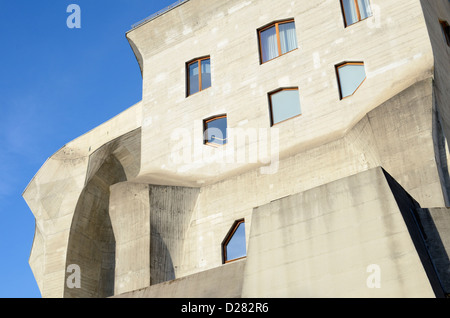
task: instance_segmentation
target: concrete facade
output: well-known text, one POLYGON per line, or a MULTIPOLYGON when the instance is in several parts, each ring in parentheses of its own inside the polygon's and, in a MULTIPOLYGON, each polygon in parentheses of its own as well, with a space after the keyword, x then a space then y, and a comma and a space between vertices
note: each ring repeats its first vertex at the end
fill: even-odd
POLYGON ((29 262, 44 297, 443 297, 450 292, 449 225, 450 185, 447 138, 450 134, 449 75, 449 48, 442 39, 439 20, 450 20, 449 1, 407 1, 371 0, 372 17, 345 28, 340 0, 307 1, 231 0, 190 0, 132 29, 126 34, 143 75, 143 100, 111 120, 64 146, 43 165, 23 194, 36 218, 36 233, 29 262), (270 23, 294 18, 299 48, 265 64, 260 63, 257 30, 270 23), (283 87, 298 87, 303 115, 271 127, 267 93, 283 87), (347 61, 363 61, 367 78, 352 97, 340 100, 335 65, 347 61), (208 55, 211 59, 212 87, 186 98, 186 62, 208 55), (224 265, 221 244, 235 221, 245 219, 247 258, 224 265), (203 119, 227 113, 229 141, 224 147, 215 148, 203 144, 203 119), (381 271, 381 288, 368 288, 366 268, 376 264, 381 271), (77 264, 81 271, 81 288, 70 288, 67 283, 69 265, 77 264), (220 291, 211 292, 211 285, 224 286, 220 291))

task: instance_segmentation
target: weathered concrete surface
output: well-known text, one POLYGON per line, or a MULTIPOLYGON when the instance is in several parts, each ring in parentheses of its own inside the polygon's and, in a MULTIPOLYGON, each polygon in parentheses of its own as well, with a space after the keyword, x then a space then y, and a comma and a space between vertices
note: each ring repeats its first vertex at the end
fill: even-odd
MULTIPOLYGON (((391 189, 381 168, 377 168, 291 196, 271 202, 272 203, 254 209, 244 280, 243 297, 435 297, 429 278, 410 234, 403 215, 411 212, 401 210, 395 198, 397 189, 391 189), (369 275, 367 269, 372 263, 380 267, 381 288, 369 288, 367 282, 369 275)), ((411 208, 417 207, 416 202, 403 202, 411 208)))
POLYGON ((246 261, 245 259, 219 267, 181 278, 168 282, 162 283, 128 293, 126 293, 114 296, 113 298, 240 298, 242 291, 243 277, 246 261))
POLYGON ((114 295, 142 288, 150 285, 150 209, 149 186, 147 185, 122 182, 111 186, 109 213, 115 240, 115 271, 112 280, 114 283, 114 295))
POLYGON ((417 218, 420 223, 423 234, 423 238, 426 243, 428 250, 440 279, 443 288, 446 293, 450 295, 450 262, 449 258, 450 252, 450 208, 431 208, 429 209, 418 209, 417 214, 417 218))
POLYGON ((177 277, 178 269, 182 260, 185 237, 188 230, 192 212, 198 196, 199 189, 175 187, 153 186, 124 182, 111 186, 110 205, 109 210, 116 243, 116 247, 114 295, 120 294, 164 282, 173 280, 177 277))
MULTIPOLYGON (((114 151, 121 147, 121 140, 131 141, 126 137, 134 134, 141 124, 141 103, 139 103, 102 125, 69 143, 49 158, 33 178, 22 195, 35 216, 36 224, 35 236, 29 260, 30 265, 41 292, 42 297, 64 297, 69 239, 76 209, 80 202, 80 197, 86 194, 87 180, 95 175, 95 171, 101 167, 104 162, 97 162, 95 170, 90 164, 95 158, 98 150, 111 142, 116 145, 116 149, 110 148, 124 164, 131 158, 130 167, 124 170, 131 172, 136 166, 136 161, 141 157, 135 154, 131 154, 129 150, 135 151, 136 147, 129 148, 134 142, 118 151, 114 151)), ((110 153, 103 156, 104 161, 109 157, 110 153)))

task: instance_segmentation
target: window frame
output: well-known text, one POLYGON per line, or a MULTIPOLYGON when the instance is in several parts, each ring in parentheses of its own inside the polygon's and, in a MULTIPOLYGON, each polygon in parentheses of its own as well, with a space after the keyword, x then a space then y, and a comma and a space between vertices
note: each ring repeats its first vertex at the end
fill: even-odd
POLYGON ((345 28, 346 28, 357 23, 365 20, 373 16, 371 1, 369 0, 370 7, 372 14, 369 16, 363 19, 361 17, 361 13, 360 8, 358 2, 358 0, 353 0, 355 7, 355 8, 357 15, 358 20, 355 22, 351 24, 348 24, 344 5, 343 0, 340 0, 341 8, 344 19, 344 24, 345 28))
POLYGON ((446 41, 447 46, 449 46, 450 48, 450 26, 448 22, 444 20, 439 20, 440 26, 441 26, 441 30, 446 41))
POLYGON ((244 225, 244 230, 245 228, 245 220, 243 217, 242 219, 236 220, 233 224, 233 225, 225 237, 221 245, 222 247, 222 264, 226 264, 243 259, 247 257, 247 247, 246 236, 245 239, 246 251, 246 255, 244 256, 229 260, 227 260, 227 246, 229 242, 230 242, 240 225, 244 225))
POLYGON ((212 86, 212 72, 210 73, 211 79, 211 85, 208 87, 203 89, 202 86, 202 62, 208 60, 210 61, 210 66, 211 64, 211 58, 208 54, 208 56, 204 56, 199 58, 196 58, 187 62, 186 63, 186 86, 187 88, 186 93, 186 97, 192 96, 206 90, 212 86), (194 63, 198 63, 199 75, 199 90, 196 92, 191 94, 190 91, 190 76, 189 69, 191 65, 196 64, 194 63))
POLYGON ((219 115, 213 116, 203 120, 203 141, 204 145, 207 145, 215 147, 224 147, 228 142, 228 134, 226 130, 226 138, 221 141, 225 141, 223 145, 219 144, 213 143, 208 142, 208 136, 205 136, 205 133, 208 128, 208 123, 219 119, 226 118, 227 120, 227 130, 228 128, 228 118, 227 114, 223 114, 219 115))
MULTIPOLYGON (((269 105, 270 121, 271 127, 281 124, 292 119, 294 119, 302 116, 304 114, 301 112, 301 108, 300 109, 300 114, 294 116, 276 123, 274 123, 273 108, 272 96, 283 91, 297 91, 299 95, 299 88, 297 87, 285 87, 283 88, 279 88, 275 90, 268 93, 269 105)), ((299 96, 299 103, 300 101, 300 94, 299 96)), ((300 102, 300 108, 301 104, 300 102)))
MULTIPOLYGON (((280 24, 294 23, 295 25, 295 20, 296 19, 292 18, 291 19, 281 20, 273 22, 262 27, 257 30, 258 36, 259 51, 260 57, 260 63, 261 65, 269 62, 287 54, 296 50, 298 50, 298 38, 297 41, 297 48, 296 48, 285 53, 282 53, 281 42, 279 27, 280 24), (276 30, 277 40, 278 55, 274 58, 268 60, 264 62, 263 59, 263 48, 261 40, 261 33, 271 28, 275 27, 276 30)), ((296 31, 296 35, 297 37, 297 33, 296 31)))
POLYGON ((367 72, 364 79, 355 90, 352 94, 347 96, 343 97, 342 90, 341 80, 339 72, 339 68, 343 67, 347 65, 362 65, 365 69, 365 63, 360 61, 359 62, 353 61, 350 62, 346 61, 348 62, 343 62, 336 65, 335 68, 338 84, 338 85, 340 100, 343 100, 351 97, 356 93, 366 80, 367 78, 367 72))

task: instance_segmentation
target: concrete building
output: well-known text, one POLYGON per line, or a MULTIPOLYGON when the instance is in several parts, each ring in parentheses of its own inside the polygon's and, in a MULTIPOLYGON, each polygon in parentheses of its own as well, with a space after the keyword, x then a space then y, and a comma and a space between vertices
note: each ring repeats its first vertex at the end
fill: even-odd
POLYGON ((143 100, 102 125, 65 145, 42 166, 23 194, 37 221, 30 263, 43 297, 416 297, 444 297, 450 293, 450 184, 447 139, 450 134, 450 2, 446 0, 319 0, 315 1, 267 0, 184 0, 134 26, 126 35, 143 75, 143 100))

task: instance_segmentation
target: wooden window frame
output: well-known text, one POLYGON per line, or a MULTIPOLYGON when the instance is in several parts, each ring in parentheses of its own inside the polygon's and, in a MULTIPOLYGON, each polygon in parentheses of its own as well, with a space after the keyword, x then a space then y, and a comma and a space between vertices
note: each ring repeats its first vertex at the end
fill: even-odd
POLYGON ((364 62, 343 62, 335 66, 336 73, 338 84, 340 100, 343 100, 348 98, 352 96, 356 93, 366 80, 367 78, 367 73, 364 79, 351 95, 344 97, 342 95, 342 89, 340 76, 339 72, 339 68, 349 65, 361 65, 365 67, 365 66, 364 62))
MULTIPOLYGON (((201 92, 211 87, 212 85, 207 88, 203 89, 202 86, 202 61, 209 60, 211 64, 211 60, 210 56, 205 56, 203 57, 194 59, 186 63, 186 72, 187 88, 186 97, 192 96, 201 92), (194 63, 198 63, 199 75, 199 91, 191 94, 190 91, 190 79, 189 68, 192 64, 196 64, 194 63)), ((212 71, 211 73, 211 82, 212 80, 212 71)))
POLYGON ((282 51, 281 46, 281 42, 279 29, 279 25, 282 24, 291 23, 295 23, 295 19, 288 19, 286 20, 282 20, 273 22, 259 29, 258 30, 258 40, 259 46, 260 60, 260 64, 264 64, 269 62, 289 53, 294 51, 298 49, 298 44, 296 48, 283 54, 282 51), (263 62, 263 49, 261 41, 261 33, 271 28, 275 26, 277 38, 278 56, 267 61, 263 62))
POLYGON ((223 264, 227 264, 236 261, 246 258, 248 256, 245 256, 237 258, 231 260, 227 260, 227 246, 231 239, 234 235, 239 226, 243 224, 244 224, 245 227, 245 219, 242 219, 235 221, 232 227, 228 233, 227 234, 221 245, 222 247, 222 262, 223 264))
POLYGON ((208 142, 207 136, 205 136, 205 133, 208 128, 208 123, 209 123, 216 120, 224 118, 227 118, 227 114, 223 114, 221 115, 217 115, 203 120, 203 141, 204 145, 207 145, 215 147, 221 147, 225 146, 228 142, 228 135, 226 139, 222 139, 222 141, 226 141, 224 144, 220 145, 221 144, 212 143, 208 142))
POLYGON ((277 123, 274 123, 273 113, 273 109, 272 96, 283 91, 295 91, 299 92, 299 91, 298 87, 288 87, 284 88, 280 88, 271 92, 268 93, 269 105, 270 121, 271 127, 281 124, 292 119, 294 119, 302 116, 302 113, 299 113, 301 114, 289 118, 284 120, 277 123))
MULTIPOLYGON (((344 17, 344 21, 345 27, 346 28, 357 23, 365 20, 371 17, 371 16, 361 19, 361 14, 358 2, 358 0, 353 0, 355 7, 357 13, 358 21, 355 22, 349 25, 347 21, 347 17, 345 11, 343 0, 340 0, 341 5, 342 13, 344 17)), ((370 4, 370 8, 372 9, 371 2, 370 4)))
POLYGON ((445 38, 447 46, 449 46, 450 48, 450 27, 448 22, 444 20, 439 20, 440 26, 441 26, 441 30, 445 38))

